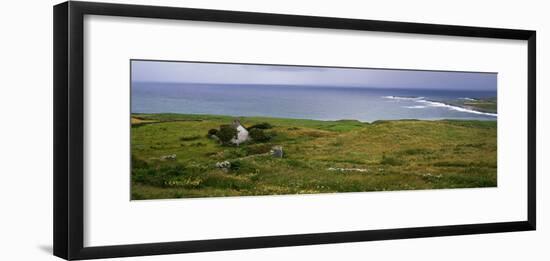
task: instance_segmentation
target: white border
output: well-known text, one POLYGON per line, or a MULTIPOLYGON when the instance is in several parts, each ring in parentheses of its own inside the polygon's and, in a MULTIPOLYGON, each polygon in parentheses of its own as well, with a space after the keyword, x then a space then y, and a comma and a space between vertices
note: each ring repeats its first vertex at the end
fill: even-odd
POLYGON ((526 220, 527 206, 527 47, 524 41, 435 36, 425 36, 388 33, 198 22, 97 16, 84 16, 85 141, 84 180, 85 187, 84 246, 92 246, 254 236, 459 224, 526 220), (498 98, 499 102, 498 133, 498 188, 355 193, 169 200, 129 201, 129 62, 131 58, 150 59, 309 65, 498 72, 498 98))

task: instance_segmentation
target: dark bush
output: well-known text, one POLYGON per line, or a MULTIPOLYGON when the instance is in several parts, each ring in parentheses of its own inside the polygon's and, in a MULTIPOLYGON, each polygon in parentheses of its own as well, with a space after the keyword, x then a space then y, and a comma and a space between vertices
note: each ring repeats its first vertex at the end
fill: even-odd
POLYGON ((163 185, 163 181, 157 177, 157 173, 155 169, 149 168, 145 168, 141 169, 133 169, 132 172, 132 182, 140 183, 150 185, 157 186, 161 186, 163 185))
POLYGON ((210 129, 208 132, 208 136, 217 135, 218 131, 217 129, 210 129))
POLYGON ((235 174, 242 173, 253 173, 256 169, 254 165, 244 160, 232 160, 231 162, 230 160, 230 165, 229 169, 235 174))
POLYGON ((261 129, 252 129, 249 131, 249 135, 252 140, 256 142, 266 142, 270 140, 271 138, 271 136, 267 134, 261 129))
POLYGON ((243 146, 233 149, 229 150, 225 150, 223 155, 229 158, 238 158, 243 157, 247 155, 245 150, 243 146))
POLYGON ((241 161, 231 161, 230 164, 231 162, 230 166, 230 170, 234 171, 238 171, 241 167, 242 163, 241 165, 241 161))
POLYGON ((263 129, 261 130, 270 129, 274 127, 269 123, 265 122, 264 122, 262 123, 250 126, 249 128, 250 130, 255 129, 263 129))
POLYGON ((217 136, 223 144, 230 144, 232 139, 236 138, 238 133, 237 130, 233 126, 229 125, 221 125, 219 131, 217 132, 217 136))

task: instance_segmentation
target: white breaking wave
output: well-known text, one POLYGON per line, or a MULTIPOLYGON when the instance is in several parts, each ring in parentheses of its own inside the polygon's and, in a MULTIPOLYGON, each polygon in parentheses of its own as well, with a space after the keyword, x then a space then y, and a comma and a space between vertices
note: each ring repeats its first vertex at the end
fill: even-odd
POLYGON ((491 116, 495 117, 499 116, 495 113, 492 113, 482 112, 464 108, 457 106, 449 105, 441 102, 437 102, 424 100, 418 100, 417 102, 425 103, 429 106, 434 107, 442 107, 457 111, 469 113, 491 116))
POLYGON ((416 109, 420 109, 428 107, 426 106, 421 105, 418 105, 414 106, 402 106, 405 108, 416 109))
POLYGON ((459 99, 464 100, 473 101, 477 101, 477 99, 464 97, 463 98, 459 98, 459 99))
MULTIPOLYGON (((499 116, 495 113, 482 112, 461 107, 447 104, 440 102, 425 100, 424 97, 411 97, 389 96, 383 96, 383 98, 395 100, 403 100, 412 101, 424 104, 426 105, 404 106, 402 107, 406 108, 415 109, 420 109, 428 107, 439 107, 457 111, 462 112, 490 116, 495 117, 499 116)), ((477 99, 469 98, 458 98, 461 99, 474 101, 477 99)))
POLYGON ((383 96, 383 98, 397 100, 412 100, 414 101, 424 99, 424 97, 408 97, 392 96, 383 96))

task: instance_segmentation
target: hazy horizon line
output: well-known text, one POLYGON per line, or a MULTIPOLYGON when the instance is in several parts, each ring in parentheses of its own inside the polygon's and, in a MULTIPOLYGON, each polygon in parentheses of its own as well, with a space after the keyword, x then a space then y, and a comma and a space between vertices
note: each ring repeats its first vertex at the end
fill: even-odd
POLYGON ((424 90, 428 91, 432 90, 439 91, 469 91, 492 92, 496 92, 497 88, 490 90, 486 89, 484 90, 464 88, 465 89, 447 89, 443 87, 441 89, 437 88, 410 87, 405 88, 403 87, 391 87, 369 86, 347 85, 319 85, 297 84, 281 84, 259 83, 216 83, 194 82, 187 82, 165 81, 138 81, 132 80, 131 83, 148 83, 184 85, 217 85, 246 86, 270 86, 293 87, 303 87, 336 88, 373 89, 378 89, 382 90, 386 89, 395 90, 424 90))

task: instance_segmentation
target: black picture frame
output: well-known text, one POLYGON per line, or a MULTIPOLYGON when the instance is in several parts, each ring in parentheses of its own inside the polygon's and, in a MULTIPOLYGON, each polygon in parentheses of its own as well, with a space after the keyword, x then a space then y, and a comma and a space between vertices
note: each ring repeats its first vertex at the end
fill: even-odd
POLYGON ((489 233, 536 230, 536 45, 536 31, 432 24, 350 19, 261 13, 165 7, 69 1, 54 6, 54 194, 54 255, 69 260, 151 255, 274 247, 366 241, 489 233), (335 29, 407 33, 416 34, 511 39, 527 41, 528 51, 528 119, 527 220, 511 222, 450 225, 446 226, 416 227, 359 231, 338 231, 327 233, 284 235, 172 242, 165 242, 94 247, 84 247, 83 196, 84 185, 83 172, 84 93, 83 88, 83 38, 84 34, 83 23, 84 15, 98 15, 202 21, 335 29))

